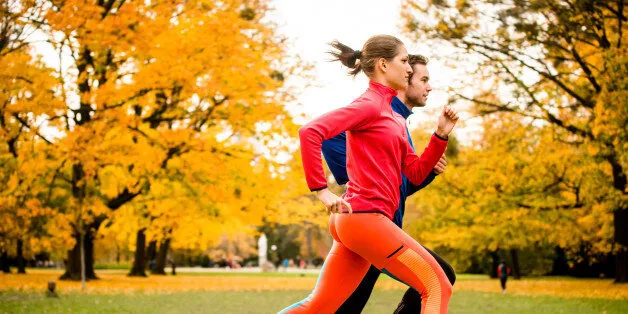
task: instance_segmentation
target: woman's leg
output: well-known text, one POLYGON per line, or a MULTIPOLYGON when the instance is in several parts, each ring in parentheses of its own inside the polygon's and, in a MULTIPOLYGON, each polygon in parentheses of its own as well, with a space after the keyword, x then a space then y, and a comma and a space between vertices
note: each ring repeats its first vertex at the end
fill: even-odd
MULTIPOLYGON (((421 313, 422 297, 415 289, 409 288, 404 295, 398 306, 394 312, 394 314, 409 314, 413 313, 416 314, 421 313)), ((451 285, 454 285, 456 278, 455 272, 450 264, 446 262, 443 258, 436 253, 430 249, 422 245, 435 259, 444 271, 451 285)))
POLYGON ((330 231, 335 240, 322 268, 314 290, 307 298, 284 309, 279 313, 334 313, 353 292, 360 283, 370 267, 370 263, 366 260, 350 250, 339 242, 334 225, 334 219, 330 219, 330 231))
POLYGON ((341 306, 335 313, 338 314, 350 314, 361 313, 370 297, 376 282, 380 274, 380 270, 373 266, 370 266, 369 270, 358 286, 350 296, 344 302, 341 306))
POLYGON ((422 296, 422 313, 447 313, 447 308, 452 292, 452 287, 445 273, 434 258, 420 245, 385 216, 375 213, 363 214, 342 214, 336 215, 335 222, 339 240, 349 249, 359 254, 369 262, 380 269, 386 271, 418 291, 422 296))
POLYGON ((455 285, 454 284, 456 280, 456 274, 452 266, 439 255, 430 249, 425 247, 424 247, 436 260, 440 266, 444 271, 451 285, 455 285))

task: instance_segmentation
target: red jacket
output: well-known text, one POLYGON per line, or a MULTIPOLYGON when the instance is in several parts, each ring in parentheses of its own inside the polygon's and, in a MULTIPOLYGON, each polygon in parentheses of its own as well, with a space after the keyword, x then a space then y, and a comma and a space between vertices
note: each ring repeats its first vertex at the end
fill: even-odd
POLYGON ((328 187, 321 160, 321 147, 323 140, 331 138, 347 130, 347 171, 350 180, 347 184, 347 191, 342 197, 351 204, 354 211, 379 211, 392 218, 399 202, 399 188, 402 182, 401 172, 413 183, 419 185, 434 168, 447 146, 447 141, 433 135, 428 146, 420 157, 415 154, 407 139, 405 119, 393 111, 390 104, 392 99, 397 93, 394 89, 375 82, 370 82, 368 90, 349 105, 325 114, 305 125, 299 130, 302 159, 308 185, 313 192, 328 187))

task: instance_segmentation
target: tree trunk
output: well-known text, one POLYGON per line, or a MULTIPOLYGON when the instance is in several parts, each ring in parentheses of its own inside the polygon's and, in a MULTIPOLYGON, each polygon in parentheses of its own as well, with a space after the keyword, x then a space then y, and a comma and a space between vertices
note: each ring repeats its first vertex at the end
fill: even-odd
POLYGON ((145 261, 145 269, 151 271, 155 268, 155 263, 157 251, 157 244, 155 240, 151 241, 150 240, 147 250, 145 261))
POLYGON ((0 256, 0 266, 4 274, 5 273, 11 273, 10 268, 9 260, 8 257, 8 253, 5 251, 4 250, 0 256))
POLYGON ((510 253, 512 261, 512 263, 513 275, 514 279, 519 280, 521 277, 520 269, 519 264, 518 252, 517 249, 510 249, 510 253))
POLYGON ((622 251, 616 253, 616 272, 615 283, 627 283, 628 281, 628 272, 627 274, 628 260, 627 249, 623 247, 622 251))
POLYGON ((307 258, 307 263, 309 266, 312 262, 313 251, 312 248, 312 228, 309 224, 306 230, 306 237, 307 251, 307 255, 306 260, 307 258))
POLYGON ((116 263, 119 264, 120 264, 120 248, 118 244, 116 242, 116 263))
POLYGON ((555 256, 553 259, 553 264, 552 269, 550 274, 554 276, 565 276, 570 274, 570 270, 565 252, 561 247, 557 246, 555 248, 555 256))
POLYGON ((615 283, 628 283, 628 278, 627 241, 627 231, 628 233, 627 223, 628 217, 626 208, 624 209, 614 211, 614 241, 617 248, 616 255, 616 266, 615 283))
POLYGON ((144 229, 142 229, 137 232, 136 241, 136 247, 135 256, 132 268, 128 276, 132 276, 145 277, 147 276, 144 268, 145 262, 145 238, 144 229))
POLYGON ((152 274, 166 275, 165 271, 167 255, 169 247, 170 239, 165 239, 160 245, 159 251, 157 257, 155 267, 153 271, 152 269, 152 274))
POLYGON ((17 258, 18 274, 26 274, 25 268, 26 264, 23 254, 23 241, 22 239, 18 239, 17 244, 17 258))
MULTIPOLYGON (((94 225, 84 226, 85 230, 77 230, 73 235, 75 242, 74 248, 68 251, 65 273, 60 278, 60 280, 64 280, 81 281, 81 243, 83 243, 83 246, 85 258, 85 276, 86 280, 98 279, 94 271, 94 264, 93 247, 94 235, 92 230, 98 230, 99 223, 98 225, 94 225), (81 231, 84 231, 84 239, 81 241, 81 231)), ((84 178, 85 174, 81 163, 72 164, 72 194, 74 199, 81 203, 85 198, 86 192, 85 185, 80 184, 81 180, 84 178)), ((85 117, 82 119, 89 118, 90 117, 85 117)))
MULTIPOLYGON (((627 260, 628 232, 628 208, 625 206, 614 211, 614 245, 616 248, 616 266, 615 283, 628 283, 628 264, 627 260)), ((613 155, 608 158, 609 163, 611 164, 614 182, 614 188, 622 193, 626 194, 627 186, 627 177, 624 172, 621 165, 617 161, 613 155)))
MULTIPOLYGON (((95 274, 94 265, 94 248, 95 232, 87 231, 86 230, 84 238, 85 246, 84 244, 85 254, 86 278, 89 279, 98 279, 95 274)), ((90 230, 98 230, 96 229, 87 229, 90 230)))
MULTIPOLYGON (((76 242, 72 250, 68 251, 67 259, 65 267, 65 273, 60 278, 60 280, 64 280, 81 281, 81 273, 80 234, 76 232, 73 236, 76 242)), ((94 235, 91 228, 87 228, 84 238, 85 268, 86 280, 94 280, 98 279, 94 271, 94 252, 93 247, 94 235)))
POLYGON ((490 277, 493 278, 498 278, 497 269, 500 263, 500 257, 497 250, 496 251, 492 251, 491 250, 490 255, 492 262, 491 267, 489 273, 490 277))

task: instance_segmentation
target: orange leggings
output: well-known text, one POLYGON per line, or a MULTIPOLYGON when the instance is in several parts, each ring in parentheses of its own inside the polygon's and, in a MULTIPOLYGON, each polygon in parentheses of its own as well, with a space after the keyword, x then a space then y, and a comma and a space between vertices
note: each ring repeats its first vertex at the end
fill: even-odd
POLYGON ((352 214, 332 214, 329 223, 330 232, 335 241, 327 257, 314 290, 307 298, 281 311, 280 313, 334 313, 353 292, 366 274, 371 264, 393 276, 418 291, 422 296, 422 304, 421 313, 447 313, 448 303, 452 293, 452 286, 443 270, 436 261, 419 243, 409 236, 384 215, 377 213, 356 213, 352 214))

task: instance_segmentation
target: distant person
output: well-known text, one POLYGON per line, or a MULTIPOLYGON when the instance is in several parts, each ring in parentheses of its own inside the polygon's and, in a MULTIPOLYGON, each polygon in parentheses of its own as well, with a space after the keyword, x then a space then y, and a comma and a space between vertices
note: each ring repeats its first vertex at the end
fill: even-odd
POLYGON ((501 262, 499 265, 497 270, 501 285, 503 295, 504 294, 506 294, 506 283, 511 271, 505 264, 501 262))
POLYGON ((175 258, 168 260, 169 263, 170 261, 171 267, 171 273, 173 276, 176 275, 176 265, 174 259, 175 258))

